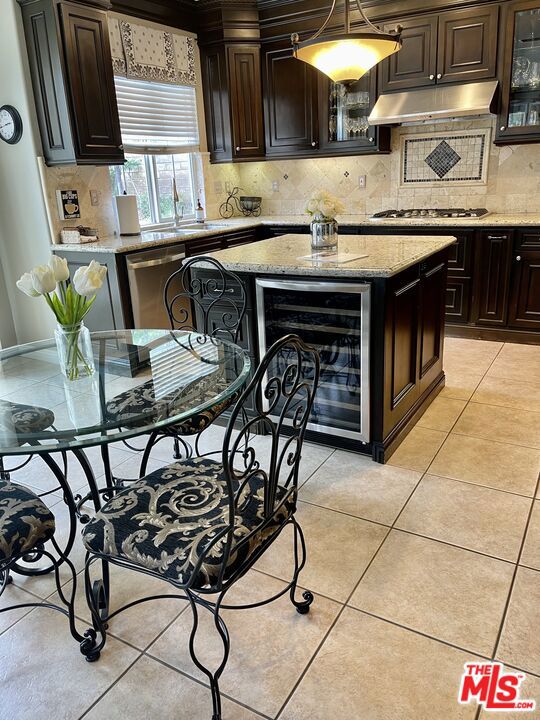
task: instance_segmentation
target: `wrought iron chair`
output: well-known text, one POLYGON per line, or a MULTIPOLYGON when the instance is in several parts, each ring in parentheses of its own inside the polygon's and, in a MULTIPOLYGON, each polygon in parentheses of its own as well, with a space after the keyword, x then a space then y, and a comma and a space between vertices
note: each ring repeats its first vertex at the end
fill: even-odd
POLYGON ((88 552, 85 570, 86 591, 95 629, 101 634, 98 652, 106 642, 106 623, 126 608, 161 596, 148 597, 129 604, 103 617, 92 590, 91 565, 100 559, 163 579, 182 591, 181 598, 189 601, 194 616, 188 648, 193 662, 210 679, 214 720, 221 720, 219 681, 227 661, 230 644, 227 628, 219 612, 223 609, 243 609, 264 605, 289 592, 291 600, 299 613, 307 613, 314 596, 305 590, 301 600, 296 597, 297 578, 305 563, 306 551, 302 531, 295 517, 299 466, 306 426, 312 407, 319 376, 319 359, 317 351, 293 334, 276 342, 270 349, 233 409, 227 426, 220 463, 205 456, 188 458, 153 472, 126 489, 118 490, 83 530, 83 540, 88 552), (224 604, 225 595, 232 585, 247 572, 289 523, 294 529, 294 576, 286 588, 273 597, 257 603, 236 606, 224 604), (194 648, 199 606, 210 611, 223 644, 223 660, 213 672, 200 662, 194 648), (271 450, 263 468, 252 447, 245 447, 245 438, 256 424, 263 424, 270 436, 271 450), (248 421, 238 428, 244 407, 253 394, 256 407, 248 421), (207 596, 217 594, 217 600, 207 596))
MULTIPOLYGON (((45 430, 53 425, 55 418, 54 414, 51 410, 38 406, 31 406, 4 400, 0 400, 0 434, 7 433, 11 436, 15 435, 19 438, 18 443, 24 445, 29 434, 35 433, 45 430)), ((0 479, 9 480, 11 473, 24 467, 31 459, 32 454, 24 462, 15 467, 7 469, 4 464, 4 459, 0 455, 0 479)))
MULTIPOLYGON (((237 342, 246 310, 247 298, 243 283, 235 273, 228 271, 215 259, 209 256, 196 256, 183 261, 180 268, 169 277, 164 289, 164 301, 172 330, 194 331, 216 338, 237 342)), ((185 456, 199 455, 199 440, 202 433, 214 420, 233 404, 236 398, 232 397, 228 402, 223 402, 206 411, 199 416, 186 422, 152 432, 149 437, 141 461, 140 476, 144 477, 152 448, 165 437, 172 437, 174 442, 174 459, 182 458, 181 445, 185 456), (195 437, 194 448, 186 441, 185 437, 195 437)), ((149 381, 120 394, 107 403, 107 414, 113 419, 118 416, 129 417, 130 407, 134 408, 134 415, 138 416, 146 404, 154 404, 153 382, 149 381)), ((128 444, 129 449, 139 449, 128 444)), ((215 395, 215 386, 211 391, 215 395)))
POLYGON ((74 601, 76 590, 76 571, 68 557, 60 548, 55 539, 55 519, 53 514, 38 496, 26 488, 4 479, 0 479, 0 597, 4 593, 7 587, 12 581, 11 570, 15 569, 21 561, 34 563, 43 557, 47 558, 54 569, 56 586, 61 601, 65 607, 48 602, 34 602, 20 603, 0 608, 0 613, 19 608, 32 607, 43 607, 57 610, 68 617, 70 633, 80 645, 81 651, 91 662, 99 657, 93 651, 95 645, 96 633, 94 629, 89 629, 82 637, 75 628, 74 601), (60 579, 59 568, 63 562, 71 572, 72 586, 66 597, 60 579), (45 548, 49 541, 58 555, 57 558, 45 548))

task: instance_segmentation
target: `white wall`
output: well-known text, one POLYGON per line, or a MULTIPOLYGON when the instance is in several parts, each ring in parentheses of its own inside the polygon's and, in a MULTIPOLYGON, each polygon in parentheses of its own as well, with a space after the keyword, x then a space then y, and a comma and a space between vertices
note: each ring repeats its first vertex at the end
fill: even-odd
MULTIPOLYGON (((5 305, 2 296, 2 280, 0 276, 0 333, 10 325, 8 315, 11 309, 17 342, 26 342, 51 336, 54 325, 52 314, 42 299, 26 298, 14 285, 22 273, 37 264, 47 262, 49 255, 49 231, 45 206, 39 174, 37 158, 41 151, 31 84, 29 75, 21 12, 16 0, 2 0, 0 32, 0 104, 11 104, 17 108, 22 117, 24 127, 22 140, 13 147, 0 141, 0 263, 2 267, 10 308, 5 305)), ((4 346, 13 342, 8 330, 6 340, 0 335, 0 341, 4 346)))

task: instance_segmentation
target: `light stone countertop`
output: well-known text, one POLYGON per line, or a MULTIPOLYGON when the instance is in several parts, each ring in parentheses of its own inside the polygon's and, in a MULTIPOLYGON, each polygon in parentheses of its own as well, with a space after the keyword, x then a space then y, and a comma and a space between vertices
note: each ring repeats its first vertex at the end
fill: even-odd
POLYGON ((457 239, 451 236, 355 235, 343 235, 339 237, 338 251, 340 255, 366 255, 366 257, 342 263, 323 262, 302 257, 311 254, 310 237, 304 234, 289 234, 239 247, 218 251, 211 254, 228 270, 259 275, 270 274, 323 276, 356 278, 373 277, 390 277, 423 260, 454 243, 457 239))
MULTIPOLYGON (((168 230, 144 232, 136 236, 112 236, 102 238, 96 242, 81 244, 65 244, 53 245, 53 249, 89 253, 103 252, 108 253, 123 253, 184 242, 199 238, 233 231, 259 227, 263 225, 309 225, 308 215, 269 216, 208 220, 211 228, 181 233, 172 228, 168 230)), ((540 226, 540 214, 501 214, 493 213, 479 219, 461 218, 433 218, 377 220, 372 222, 366 214, 346 215, 337 218, 342 226, 353 225, 388 227, 435 227, 439 228, 464 227, 491 227, 540 226)))

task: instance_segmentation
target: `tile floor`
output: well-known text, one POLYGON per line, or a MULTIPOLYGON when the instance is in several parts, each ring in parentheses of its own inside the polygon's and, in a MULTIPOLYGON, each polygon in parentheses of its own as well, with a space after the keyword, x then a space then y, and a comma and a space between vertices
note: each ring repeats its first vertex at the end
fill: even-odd
MULTIPOLYGON (((222 680, 224 720, 312 720, 483 720, 494 715, 456 702, 464 661, 493 657, 527 673, 522 696, 540 701, 540 498, 537 487, 540 468, 540 347, 450 339, 446 343, 447 385, 385 467, 358 455, 307 444, 302 469, 298 517, 305 530, 309 559, 300 581, 316 593, 310 615, 298 616, 286 598, 258 610, 224 613, 232 638, 231 656, 222 680)), ((190 620, 182 602, 172 598, 134 608, 111 622, 109 641, 98 664, 87 664, 67 633, 64 618, 46 608, 0 614, 0 720, 142 719, 211 720, 209 694, 186 649, 190 620)), ((289 577, 292 563, 290 538, 284 535, 231 593, 231 599, 256 600, 277 592, 289 577)), ((49 597, 54 591, 50 578, 17 579, 0 603, 49 597)), ((112 569, 113 605, 118 606, 141 593, 141 576, 125 570, 112 569)), ((37 459, 20 472, 18 480, 41 490, 52 489, 51 478, 37 459)), ((136 474, 137 457, 121 446, 111 454, 118 475, 136 474)), ((209 662, 218 661, 216 638, 204 616, 199 652, 209 662)), ((48 496, 58 520, 60 534, 66 530, 66 515, 59 495, 48 496)), ((152 469, 170 460, 170 447, 158 446, 152 460, 152 469)), ((88 614, 79 589, 77 612, 83 625, 88 614)), ((168 592, 161 582, 145 580, 145 589, 168 592)), ((539 713, 504 713, 504 717, 536 719, 539 713)), ((208 446, 219 443, 221 430, 210 429, 208 446)), ((73 555, 78 570, 82 568, 83 554, 79 545, 73 555)), ((81 486, 81 475, 72 467, 72 486, 81 486)))

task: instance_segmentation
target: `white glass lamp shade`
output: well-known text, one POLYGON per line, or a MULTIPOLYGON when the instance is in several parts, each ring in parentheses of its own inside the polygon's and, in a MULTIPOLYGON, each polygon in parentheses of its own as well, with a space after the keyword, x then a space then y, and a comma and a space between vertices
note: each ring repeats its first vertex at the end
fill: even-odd
POLYGON ((324 36, 314 40, 298 43, 295 49, 295 55, 298 59, 310 64, 331 78, 333 82, 341 83, 357 80, 382 60, 401 49, 400 39, 389 34, 365 33, 358 32, 339 36, 324 36))

